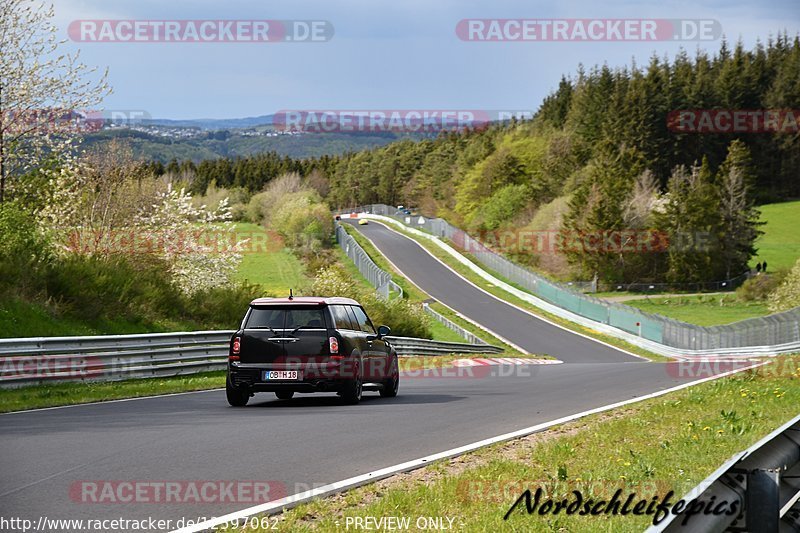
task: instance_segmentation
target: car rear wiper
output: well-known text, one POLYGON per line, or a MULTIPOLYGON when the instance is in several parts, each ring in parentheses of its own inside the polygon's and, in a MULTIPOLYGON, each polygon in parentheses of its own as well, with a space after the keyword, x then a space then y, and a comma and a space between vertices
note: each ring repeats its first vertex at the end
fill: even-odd
POLYGON ((266 329, 270 330, 274 335, 276 337, 280 337, 280 336, 276 330, 275 330, 270 326, 261 326, 257 327, 249 328, 251 329, 262 329, 260 330, 266 329))
POLYGON ((308 327, 308 325, 302 325, 293 329, 289 334, 289 335, 293 335, 299 330, 305 327, 308 327))

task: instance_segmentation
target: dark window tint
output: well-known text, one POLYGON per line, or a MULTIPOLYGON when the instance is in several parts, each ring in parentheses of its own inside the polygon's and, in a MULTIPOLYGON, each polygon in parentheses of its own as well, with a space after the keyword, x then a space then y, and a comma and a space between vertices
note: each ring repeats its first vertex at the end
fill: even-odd
POLYGON ((336 329, 347 329, 345 330, 359 329, 353 327, 350 317, 345 306, 341 305, 333 305, 329 307, 334 320, 336 329))
POLYGON ((325 328, 325 321, 323 315, 322 309, 318 307, 309 308, 297 307, 288 308, 284 307, 259 307, 252 308, 245 327, 249 329, 267 329, 271 328, 276 330, 283 329, 289 330, 300 329, 304 329, 325 328))
POLYGON ((365 313, 362 308, 354 306, 353 305, 352 310, 354 313, 360 329, 365 332, 371 333, 375 333, 375 330, 366 314, 365 313))
POLYGON ((252 308, 245 327, 251 329, 283 329, 284 325, 285 313, 285 309, 269 308, 252 308))
POLYGON ((347 305, 342 307, 346 309, 346 310, 349 317, 352 325, 351 329, 356 331, 360 331, 360 327, 356 318, 355 314, 354 314, 352 306, 347 305))

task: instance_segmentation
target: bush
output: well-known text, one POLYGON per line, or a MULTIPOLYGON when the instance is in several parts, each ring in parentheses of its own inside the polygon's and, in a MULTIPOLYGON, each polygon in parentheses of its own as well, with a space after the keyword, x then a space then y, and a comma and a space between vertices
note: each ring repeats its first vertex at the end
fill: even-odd
POLYGON ((35 290, 36 280, 42 269, 52 257, 50 242, 40 232, 35 218, 16 203, 7 202, 0 205, 0 263, 0 288, 14 288, 19 291, 35 290))
POLYGON ((758 275, 747 280, 736 290, 737 298, 741 301, 749 302, 750 301, 766 301, 768 297, 784 280, 788 274, 788 270, 781 270, 774 273, 758 275))
POLYGON ((786 277, 786 279, 769 295, 768 302, 769 309, 774 313, 785 311, 800 306, 800 260, 798 260, 786 277))
POLYGON ((320 270, 317 274, 311 288, 312 294, 319 296, 336 296, 352 298, 360 302, 364 307, 376 327, 383 324, 390 327, 393 335, 432 339, 429 323, 429 319, 420 306, 414 305, 405 300, 399 299, 388 301, 382 299, 372 290, 364 288, 348 277, 347 273, 338 264, 320 270))
POLYGON ((135 265, 125 257, 118 255, 106 257, 71 255, 54 261, 49 267, 45 283, 46 296, 57 304, 62 313, 84 320, 92 321, 104 318, 122 318, 132 321, 147 321, 179 315, 183 308, 180 292, 170 281, 166 266, 154 260, 145 264, 139 263, 135 265))
POLYGON ((284 237, 286 244, 304 256, 312 255, 321 249, 330 245, 333 228, 332 214, 315 191, 304 191, 289 194, 271 218, 271 225, 284 237))
POLYGON ((263 296, 263 292, 257 285, 241 284, 228 287, 217 287, 195 293, 191 296, 186 317, 207 327, 218 327, 222 329, 237 329, 250 302, 257 296, 263 296))

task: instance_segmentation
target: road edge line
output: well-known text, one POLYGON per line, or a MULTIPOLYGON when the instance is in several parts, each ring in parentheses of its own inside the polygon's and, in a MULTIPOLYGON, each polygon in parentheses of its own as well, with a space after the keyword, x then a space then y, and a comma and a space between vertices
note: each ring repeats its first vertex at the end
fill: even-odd
POLYGON ((277 514, 312 500, 355 488, 405 472, 426 466, 436 461, 452 458, 490 445, 519 438, 588 416, 661 396, 700 384, 722 378, 769 364, 772 361, 765 361, 758 364, 730 371, 641 396, 584 411, 532 426, 426 456, 416 459, 335 482, 307 491, 231 513, 189 526, 170 531, 173 533, 198 533, 218 526, 232 523, 257 514, 277 514))

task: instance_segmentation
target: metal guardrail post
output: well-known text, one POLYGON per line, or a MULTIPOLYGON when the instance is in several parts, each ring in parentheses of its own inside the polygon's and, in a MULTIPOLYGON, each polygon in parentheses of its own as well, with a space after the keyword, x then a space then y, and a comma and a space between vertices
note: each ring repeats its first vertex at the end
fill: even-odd
POLYGON ((746 450, 738 453, 683 497, 684 501, 697 499, 707 503, 711 501, 732 503, 737 501, 738 511, 737 515, 697 513, 690 517, 687 525, 683 525, 684 511, 676 515, 671 515, 663 522, 648 528, 647 533, 667 533, 689 531, 746 531, 750 533, 760 533, 799 530, 800 522, 800 482, 796 481, 800 468, 800 416, 797 416, 746 450))
POLYGON ((751 533, 775 533, 779 532, 780 510, 780 471, 773 469, 754 469, 747 473, 747 488, 745 498, 746 520, 746 530, 751 533))

